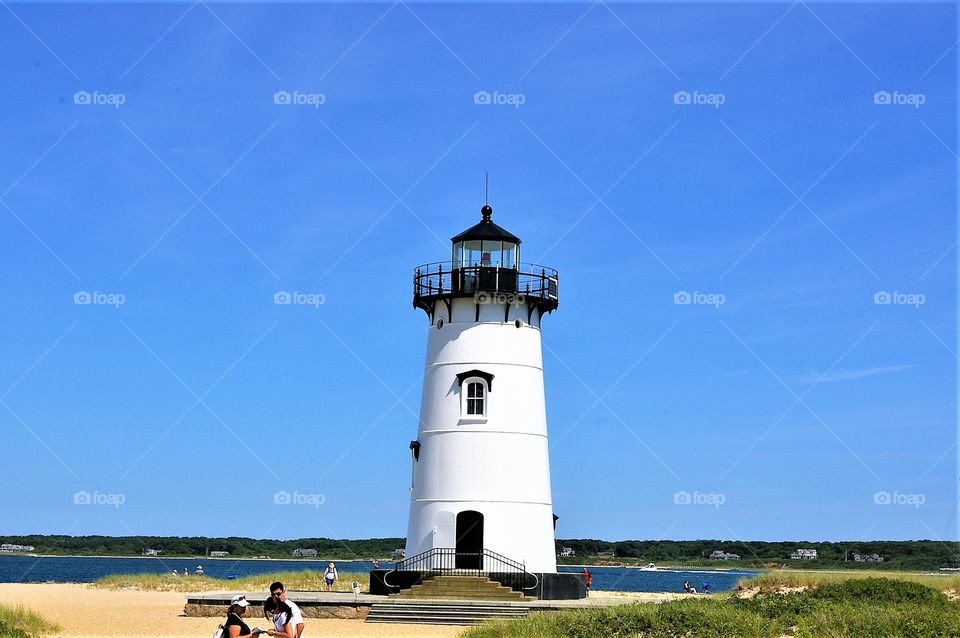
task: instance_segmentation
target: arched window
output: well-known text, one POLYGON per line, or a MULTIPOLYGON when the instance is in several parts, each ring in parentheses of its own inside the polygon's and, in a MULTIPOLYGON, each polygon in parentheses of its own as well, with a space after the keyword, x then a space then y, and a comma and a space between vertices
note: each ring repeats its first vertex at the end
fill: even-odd
POLYGON ((489 404, 489 395, 492 388, 493 374, 479 370, 471 370, 456 374, 457 380, 461 388, 461 419, 468 421, 486 420, 488 414, 489 404))
POLYGON ((464 415, 468 417, 479 417, 481 418, 486 416, 487 391, 487 385, 485 381, 481 379, 476 378, 470 380, 464 384, 466 391, 466 408, 464 415))

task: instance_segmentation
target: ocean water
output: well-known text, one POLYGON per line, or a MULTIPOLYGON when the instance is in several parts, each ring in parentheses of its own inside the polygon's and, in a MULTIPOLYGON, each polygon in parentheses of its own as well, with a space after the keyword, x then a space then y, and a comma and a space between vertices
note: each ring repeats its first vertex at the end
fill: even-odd
MULTIPOLYGON (((142 558, 56 557, 38 557, 19 555, 2 555, 0 559, 0 582, 92 582, 106 575, 122 574, 182 572, 185 567, 192 573, 198 564, 202 564, 206 575, 221 578, 237 577, 282 571, 323 570, 328 560, 272 560, 146 557, 142 558)), ((615 567, 591 567, 592 588, 596 590, 645 592, 682 592, 682 582, 687 580, 699 590, 708 582, 712 591, 719 592, 733 589, 739 579, 755 575, 758 571, 744 570, 671 570, 643 571, 635 568, 615 567)), ((374 567, 369 561, 335 561, 340 572, 366 572, 374 567)), ((559 572, 581 572, 580 568, 561 566, 559 572)), ((392 564, 384 561, 381 568, 390 568, 392 564)))

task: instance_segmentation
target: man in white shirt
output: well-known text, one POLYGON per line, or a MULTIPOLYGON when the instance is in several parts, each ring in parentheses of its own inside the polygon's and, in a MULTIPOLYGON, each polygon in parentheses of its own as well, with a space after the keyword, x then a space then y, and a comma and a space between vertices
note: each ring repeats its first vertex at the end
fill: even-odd
POLYGON ((290 607, 292 614, 290 621, 295 632, 295 638, 301 638, 304 630, 304 620, 301 612, 298 606, 292 601, 287 599, 285 589, 282 582, 277 581, 272 584, 270 588, 271 597, 276 601, 280 602, 284 602, 290 607))

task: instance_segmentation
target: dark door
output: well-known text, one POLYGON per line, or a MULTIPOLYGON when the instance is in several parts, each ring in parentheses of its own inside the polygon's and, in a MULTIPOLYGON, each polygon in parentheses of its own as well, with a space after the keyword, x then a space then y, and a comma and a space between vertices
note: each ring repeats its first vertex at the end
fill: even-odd
POLYGON ((483 533, 483 515, 478 512, 469 510, 458 513, 456 520, 456 554, 455 567, 459 569, 482 569, 483 533))

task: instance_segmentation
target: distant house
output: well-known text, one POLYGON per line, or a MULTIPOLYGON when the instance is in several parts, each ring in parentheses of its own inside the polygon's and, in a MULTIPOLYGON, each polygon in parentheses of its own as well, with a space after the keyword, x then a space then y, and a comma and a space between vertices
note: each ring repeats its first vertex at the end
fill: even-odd
POLYGON ((790 559, 795 560, 817 560, 817 550, 813 549, 797 549, 790 555, 790 559))
POLYGON ((729 553, 721 550, 715 550, 710 554, 709 559, 714 560, 740 560, 741 557, 737 554, 733 553, 729 553))
POLYGON ((209 555, 211 556, 209 557, 225 557, 229 555, 229 551, 211 551, 209 555))
POLYGON ((739 560, 742 558, 740 556, 734 553, 730 553, 720 550, 715 550, 710 554, 709 559, 712 560, 739 560))
POLYGON ((0 552, 29 552, 34 551, 35 547, 28 545, 10 544, 6 543, 4 544, 0 544, 0 552))
POLYGON ((401 548, 396 548, 398 549, 393 550, 392 555, 393 558, 398 558, 403 559, 405 556, 405 549, 401 548))
POLYGON ((859 562, 883 562, 884 558, 878 554, 875 553, 871 554, 861 554, 856 552, 852 554, 854 561, 859 562))
POLYGON ((316 549, 301 548, 297 548, 292 552, 293 556, 298 557, 316 557, 318 553, 316 549))
POLYGON ((608 551, 604 551, 597 553, 597 557, 610 558, 614 557, 615 556, 615 552, 611 550, 606 550, 608 551))
POLYGON ((576 555, 576 552, 572 548, 568 547, 563 547, 558 555, 561 557, 571 557, 576 555))
POLYGON ((145 556, 157 556, 163 553, 163 550, 153 549, 144 549, 142 553, 145 556))

